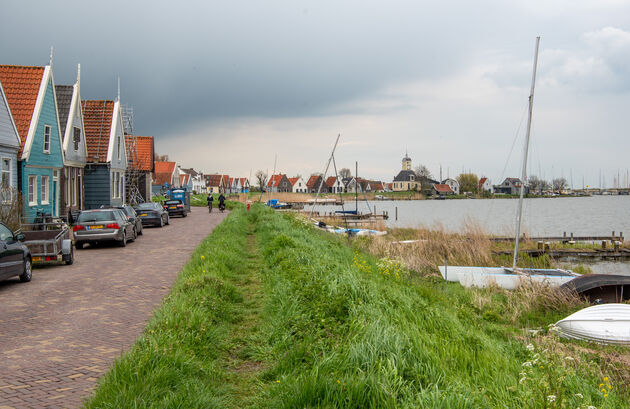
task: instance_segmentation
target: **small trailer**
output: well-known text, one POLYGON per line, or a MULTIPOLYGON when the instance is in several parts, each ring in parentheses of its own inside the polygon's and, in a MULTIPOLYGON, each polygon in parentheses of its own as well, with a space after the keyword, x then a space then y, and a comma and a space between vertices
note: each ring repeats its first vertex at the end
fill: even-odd
POLYGON ((52 262, 65 262, 65 264, 70 265, 74 263, 74 253, 72 236, 72 232, 68 226, 63 222, 54 222, 50 223, 26 224, 22 225, 22 232, 24 236, 23 244, 27 246, 31 253, 33 264, 40 264, 52 262))

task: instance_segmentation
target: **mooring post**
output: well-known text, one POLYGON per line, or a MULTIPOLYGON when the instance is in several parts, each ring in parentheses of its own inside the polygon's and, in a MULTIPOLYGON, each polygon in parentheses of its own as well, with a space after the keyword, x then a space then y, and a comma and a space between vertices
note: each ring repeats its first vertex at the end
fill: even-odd
POLYGON ((537 244, 537 249, 539 250, 543 250, 543 243, 542 241, 538 241, 537 244))
POLYGON ((615 231, 612 231, 612 236, 611 241, 614 241, 615 239, 615 231))
POLYGON ((563 232, 563 238, 566 238, 566 232, 567 231, 563 232))
POLYGON ((374 208, 373 213, 376 217, 377 214, 376 205, 374 205, 373 210, 374 208))
POLYGON ((395 207, 395 219, 397 222, 398 218, 398 209, 399 208, 395 207))
POLYGON ((602 243, 602 250, 605 250, 606 248, 606 240, 603 240, 602 243))
POLYGON ((618 252, 619 248, 619 246, 620 242, 616 240, 614 242, 614 248, 615 252, 618 252))
POLYGON ((574 238, 574 234, 572 231, 570 235, 571 236, 571 240, 572 242, 574 238))

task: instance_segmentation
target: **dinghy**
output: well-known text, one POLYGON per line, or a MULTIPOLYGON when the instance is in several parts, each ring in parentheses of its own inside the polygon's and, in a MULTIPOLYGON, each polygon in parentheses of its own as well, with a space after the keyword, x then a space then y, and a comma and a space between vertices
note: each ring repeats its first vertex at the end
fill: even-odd
POLYGON ((494 285, 510 290, 515 289, 522 284, 529 283, 538 283, 554 287, 560 286, 570 281, 580 275, 569 270, 555 269, 516 269, 501 267, 473 267, 457 266, 451 267, 439 266, 440 272, 444 279, 451 282, 458 282, 465 287, 478 287, 483 288, 494 285))
POLYGON ((582 340, 605 344, 630 345, 630 305, 626 304, 603 304, 585 308, 556 323, 562 337, 573 339, 582 340))

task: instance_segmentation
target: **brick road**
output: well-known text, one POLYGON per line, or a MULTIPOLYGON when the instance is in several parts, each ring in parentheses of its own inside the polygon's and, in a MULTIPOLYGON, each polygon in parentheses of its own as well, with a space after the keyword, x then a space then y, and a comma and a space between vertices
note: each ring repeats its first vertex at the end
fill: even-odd
POLYGON ((227 215, 213 212, 210 216, 204 208, 193 208, 193 212, 186 218, 171 218, 171 225, 163 228, 146 228, 143 235, 125 248, 104 246, 75 251, 75 263, 71 266, 59 265, 34 269, 31 283, 20 283, 17 279, 0 281, 0 409, 16 408, 71 408, 80 406, 82 401, 90 395, 98 379, 121 354, 131 346, 167 293, 193 250, 227 215))

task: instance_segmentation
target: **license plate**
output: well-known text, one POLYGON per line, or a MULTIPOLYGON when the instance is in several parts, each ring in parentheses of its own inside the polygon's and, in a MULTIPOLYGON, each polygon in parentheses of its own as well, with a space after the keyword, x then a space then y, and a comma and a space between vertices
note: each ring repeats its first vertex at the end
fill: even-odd
POLYGON ((40 262, 42 261, 42 257, 33 257, 32 260, 34 262, 40 262))
POLYGON ((141 214, 138 216, 143 217, 147 216, 147 213, 145 213, 141 214))
POLYGON ((168 208, 170 209, 176 209, 176 206, 172 206, 170 207, 168 208))
POLYGON ((89 231, 90 230, 97 229, 103 229, 103 225, 91 225, 93 226, 88 226, 89 231))

